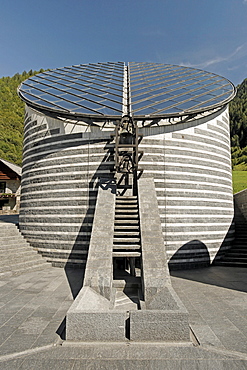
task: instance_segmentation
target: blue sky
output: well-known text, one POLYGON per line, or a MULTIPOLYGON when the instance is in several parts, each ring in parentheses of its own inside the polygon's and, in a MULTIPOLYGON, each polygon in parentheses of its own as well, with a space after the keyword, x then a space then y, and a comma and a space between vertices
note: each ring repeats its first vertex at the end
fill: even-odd
POLYGON ((116 61, 154 62, 183 65, 202 69, 219 74, 229 79, 236 84, 240 84, 247 75, 247 0, 38 0, 0 0, 0 76, 11 76, 18 72, 61 67, 76 64, 116 61))

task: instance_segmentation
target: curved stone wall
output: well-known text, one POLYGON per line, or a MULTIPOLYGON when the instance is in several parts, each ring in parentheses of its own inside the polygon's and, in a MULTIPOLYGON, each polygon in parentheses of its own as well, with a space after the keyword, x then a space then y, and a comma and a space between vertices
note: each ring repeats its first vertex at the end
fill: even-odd
POLYGON ((156 128, 143 129, 144 138, 141 143, 140 147, 144 152, 140 165, 144 170, 143 176, 149 176, 154 178, 158 200, 165 244, 170 267, 175 268, 194 267, 211 263, 228 249, 233 238, 233 203, 228 109, 223 109, 215 114, 190 122, 156 128))
MULTIPOLYGON (((154 177, 166 249, 172 267, 194 266, 211 262, 228 248, 232 239, 233 198, 232 193, 228 115, 227 108, 206 117, 185 123, 166 125, 139 129, 143 136, 140 146, 144 153, 139 166, 144 169, 143 176, 154 177)), ((114 178, 111 169, 113 165, 112 146, 110 136, 113 132, 113 125, 109 123, 102 128, 64 121, 45 116, 28 107, 26 111, 20 220, 20 228, 26 239, 55 265, 64 265, 67 261, 76 266, 85 263, 86 259, 97 193, 98 178, 104 177, 114 178)))
POLYGON ((21 232, 30 243, 34 247, 56 266, 63 266, 68 262, 76 267, 85 263, 87 254, 97 193, 97 182, 100 177, 114 177, 110 170, 113 163, 110 151, 112 146, 109 142, 109 133, 95 128, 88 130, 88 125, 77 125, 51 118, 38 113, 30 108, 27 108, 25 123, 21 204, 20 215, 19 219, 21 232))

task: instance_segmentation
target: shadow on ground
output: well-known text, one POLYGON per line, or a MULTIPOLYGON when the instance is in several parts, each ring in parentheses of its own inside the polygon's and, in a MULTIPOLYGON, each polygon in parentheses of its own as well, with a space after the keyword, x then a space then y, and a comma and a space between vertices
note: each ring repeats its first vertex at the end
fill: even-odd
POLYGON ((243 292, 247 292, 247 268, 235 267, 213 266, 203 268, 190 270, 174 270, 169 272, 171 276, 193 281, 199 282, 203 284, 207 284, 225 288, 229 289, 243 292))

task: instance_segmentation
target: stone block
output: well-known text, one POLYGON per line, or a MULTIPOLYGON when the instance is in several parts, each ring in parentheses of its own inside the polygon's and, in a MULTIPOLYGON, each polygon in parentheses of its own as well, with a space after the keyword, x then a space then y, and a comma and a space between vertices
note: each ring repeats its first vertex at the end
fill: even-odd
POLYGON ((109 301, 89 287, 83 287, 68 311, 66 319, 66 339, 74 341, 125 341, 125 324, 127 317, 127 312, 118 310, 119 311, 110 310, 110 301, 109 301))
POLYGON ((160 310, 178 310, 182 312, 187 312, 186 309, 172 287, 172 286, 167 284, 167 286, 165 287, 157 288, 156 286, 156 293, 155 290, 155 286, 153 289, 151 286, 147 288, 147 297, 145 297, 145 301, 147 309, 160 310))
POLYGON ((130 311, 130 340, 136 341, 163 342, 190 342, 190 336, 188 320, 188 313, 184 312, 163 310, 142 310, 138 311, 130 311))

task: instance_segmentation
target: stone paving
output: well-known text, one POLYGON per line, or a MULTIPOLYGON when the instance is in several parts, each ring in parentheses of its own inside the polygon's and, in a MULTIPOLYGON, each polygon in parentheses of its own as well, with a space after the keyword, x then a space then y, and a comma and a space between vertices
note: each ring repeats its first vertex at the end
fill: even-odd
POLYGON ((172 272, 172 283, 177 293, 189 311, 191 326, 200 344, 196 346, 191 343, 180 344, 164 343, 136 343, 127 341, 122 343, 81 343, 64 341, 64 320, 66 313, 82 284, 83 270, 65 270, 58 268, 50 268, 1 279, 0 286, 1 325, 0 330, 0 369, 124 369, 218 369, 240 370, 247 369, 247 297, 246 293, 247 269, 216 266, 199 270, 181 271, 172 272))
MULTIPOLYGON (((0 369, 129 369, 179 369, 183 370, 190 369, 220 369, 238 370, 247 369, 247 269, 217 266, 202 269, 182 271, 173 271, 171 278, 173 287, 189 312, 189 322, 196 339, 188 343, 169 343, 131 342, 127 340, 120 343, 86 343, 70 342, 65 339, 66 314, 82 285, 84 275, 84 271, 80 269, 75 270, 55 268, 48 266, 39 271, 27 272, 17 276, 1 277, 0 285, 0 369)), ((10 216, 1 216, 0 222, 16 222, 16 215, 10 216)))

